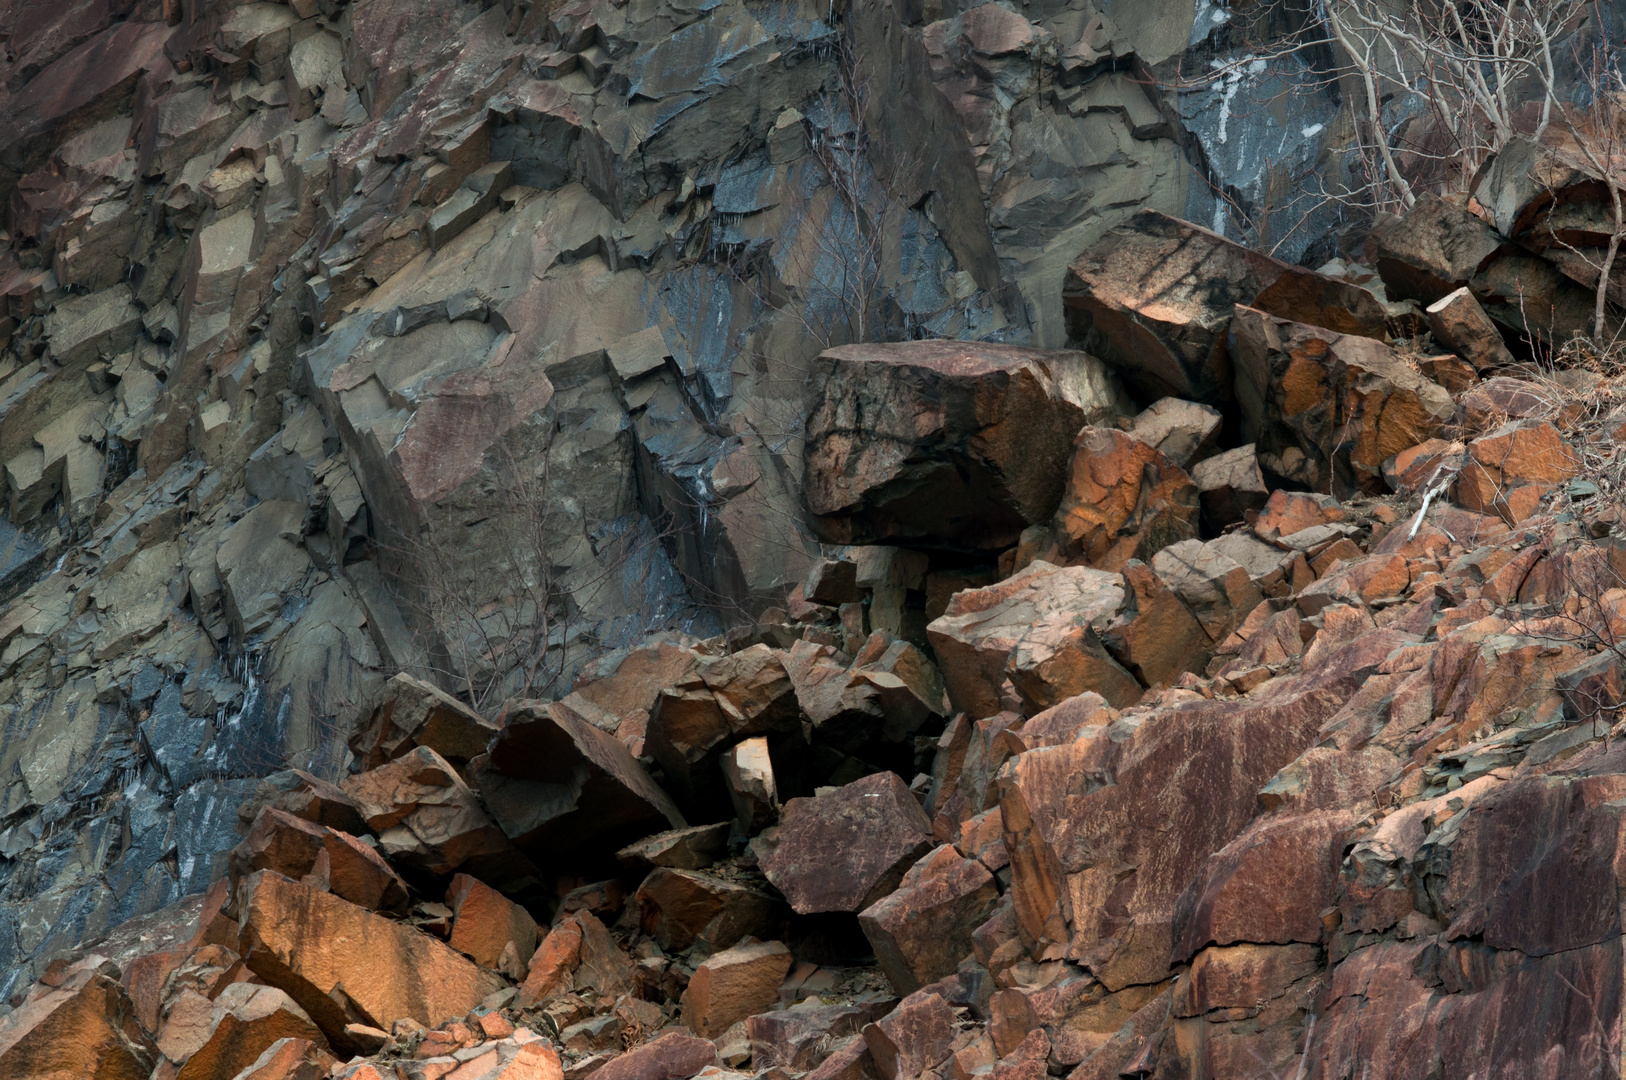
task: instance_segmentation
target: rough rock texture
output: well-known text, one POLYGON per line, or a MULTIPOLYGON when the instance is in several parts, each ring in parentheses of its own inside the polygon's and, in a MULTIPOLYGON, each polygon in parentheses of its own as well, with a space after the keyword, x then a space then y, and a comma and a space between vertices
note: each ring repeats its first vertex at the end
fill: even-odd
POLYGON ((1072 438, 1083 424, 1109 419, 1121 407, 1115 388, 1098 362, 1084 353, 1049 353, 1006 346, 919 342, 885 346, 849 346, 825 352, 814 365, 810 385, 818 394, 807 416, 804 496, 815 527, 825 540, 847 544, 897 543, 908 546, 997 551, 1011 545, 1025 527, 1045 521, 1061 492, 1072 438))

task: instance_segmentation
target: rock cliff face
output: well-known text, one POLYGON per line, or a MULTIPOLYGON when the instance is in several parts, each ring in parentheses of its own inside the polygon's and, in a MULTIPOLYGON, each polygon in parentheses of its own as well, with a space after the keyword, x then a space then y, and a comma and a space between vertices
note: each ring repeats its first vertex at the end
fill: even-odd
POLYGON ((1205 87, 1176 77, 1290 28, 1203 2, 952 4, 403 0, 3 2, 0 333, 0 1077, 726 1078, 735 1074, 851 1080, 1155 1076, 1578 1076, 1620 1070, 1619 739, 1626 560, 1610 468, 1626 408, 1618 380, 1531 365, 1529 304, 1562 332, 1590 327, 1605 189, 1563 139, 1516 139, 1461 198, 1424 196, 1397 222, 1341 251, 1325 206, 1265 254, 1226 239, 1215 199, 1299 199, 1283 177, 1339 148, 1341 105, 1309 60, 1261 60, 1205 87))

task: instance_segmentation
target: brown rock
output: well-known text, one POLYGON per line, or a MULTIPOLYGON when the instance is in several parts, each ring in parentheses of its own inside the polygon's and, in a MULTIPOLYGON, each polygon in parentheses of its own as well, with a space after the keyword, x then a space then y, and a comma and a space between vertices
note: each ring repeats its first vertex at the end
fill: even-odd
POLYGON ((406 885, 378 853, 351 835, 301 819, 269 805, 260 811, 244 841, 232 852, 231 871, 234 882, 258 870, 270 870, 328 891, 368 909, 404 913, 409 902, 406 885))
POLYGON ((1447 476, 1465 462, 1466 447, 1460 442, 1453 442, 1442 439, 1431 439, 1402 451, 1383 464, 1385 482, 1398 494, 1407 495, 1424 490, 1427 486, 1447 476))
POLYGON ((907 997, 887 1016, 865 1027, 863 1032, 865 1041, 879 1073, 884 1080, 905 1080, 919 1075, 949 1059, 956 1030, 954 1010, 946 999, 928 990, 921 990, 907 997))
POLYGON ((286 993, 273 987, 239 983, 225 988, 215 1000, 209 1020, 210 1030, 205 1041, 179 1063, 178 1080, 207 1080, 220 1076, 234 1076, 255 1063, 262 1053, 282 1039, 306 1040, 320 1048, 326 1049, 326 1040, 308 1015, 286 993))
POLYGON ((777 848, 759 863, 768 880, 780 890, 798 914, 862 910, 892 890, 908 868, 930 845, 931 825, 904 781, 892 772, 865 777, 824 795, 789 800, 781 813, 777 848))
POLYGON ((1091 689, 1119 708, 1135 702, 1143 691, 1139 683, 1107 652, 1099 635, 1126 603, 1122 575, 1084 567, 1063 568, 1037 561, 1010 578, 989 587, 958 593, 943 616, 929 625, 928 636, 941 663, 951 701, 972 718, 984 718, 1001 711, 1001 687, 1008 679, 1029 712, 1037 712, 1091 689))
POLYGON ((730 798, 735 808, 736 818, 744 835, 752 835, 771 824, 778 811, 778 795, 766 737, 759 736, 736 744, 723 754, 720 763, 730 798))
POLYGON ((1232 351, 1237 373, 1237 395, 1242 414, 1243 437, 1256 443, 1264 469, 1313 490, 1324 491, 1336 483, 1347 492, 1383 493, 1381 470, 1384 459, 1438 434, 1455 416, 1450 394, 1402 363, 1383 342, 1275 318, 1257 309, 1239 308, 1232 325, 1232 351))
POLYGON ((1511 365, 1514 359, 1504 343, 1500 332, 1468 289, 1463 286, 1432 303, 1426 310, 1430 329, 1437 341, 1466 360, 1478 371, 1511 365))
POLYGON ((1060 494, 1071 440, 1082 424, 1110 414, 1115 406, 1097 361, 1083 353, 1047 352, 1012 346, 962 342, 922 341, 885 345, 852 345, 826 351, 815 363, 805 441, 805 498, 816 531, 829 542, 845 544, 897 543, 990 551, 1010 547, 1024 528, 1048 519, 1060 494))
POLYGON ((136 1022, 130 1000, 116 982, 93 970, 79 970, 57 986, 30 994, 27 1001, 0 1020, 0 1076, 19 1080, 52 1077, 98 1080, 145 1080, 153 1066, 155 1047, 136 1022))
POLYGON ((696 870, 712 865, 726 849, 730 828, 726 821, 715 825, 694 826, 686 828, 661 832, 630 845, 617 853, 617 859, 630 866, 658 866, 686 870, 696 870))
POLYGON ((1579 415, 1566 408, 1559 392, 1527 380, 1505 376, 1495 376, 1484 381, 1463 394, 1459 402, 1462 409, 1464 422, 1470 430, 1482 430, 1496 426, 1509 420, 1526 418, 1549 419, 1561 424, 1579 419, 1579 415))
POLYGON ((1264 505, 1269 492, 1260 469, 1255 444, 1249 444, 1222 452, 1198 462, 1191 468, 1191 477, 1198 490, 1202 523, 1209 532, 1218 532, 1226 526, 1244 520, 1249 511, 1259 511, 1264 505))
POLYGON ((1459 205, 1445 201, 1431 193, 1423 193, 1396 224, 1381 235, 1375 264, 1390 299, 1412 299, 1428 305, 1465 286, 1505 242, 1497 231, 1459 205))
POLYGON ((613 1058, 593 1073, 600 1080, 687 1080, 708 1067, 717 1064, 716 1046, 709 1040, 671 1031, 644 1045, 613 1058))
POLYGON ((1478 379, 1475 368, 1461 357, 1449 355, 1425 357, 1418 361, 1419 368, 1424 376, 1444 388, 1453 395, 1458 395, 1474 386, 1478 379))
POLYGON ((1173 946, 1175 904, 1212 855, 1240 833, 1255 813, 1259 788, 1314 741, 1320 727, 1409 635, 1380 629, 1336 651, 1311 672, 1273 680, 1242 701, 1197 702, 1156 712, 1114 741, 1111 726, 1062 745, 1031 750, 1017 757, 1001 775, 1001 802, 1011 863, 1011 893, 1022 938, 1035 956, 1071 956, 1111 990, 1163 980, 1173 946), (1152 819, 1172 823, 1169 829, 1147 830, 1136 824, 1152 819), (1091 852, 1081 866, 1073 852, 1091 852))
POLYGON ((1317 526, 1341 522, 1348 516, 1336 498, 1325 495, 1277 490, 1271 496, 1255 521, 1252 529, 1257 536, 1269 543, 1317 526))
POLYGON ((698 665, 700 656, 681 644, 657 639, 645 645, 609 653, 584 667, 575 684, 573 692, 614 716, 626 717, 637 711, 652 712, 658 695, 664 689, 682 682, 698 665))
POLYGON ((1321 913, 1336 904, 1344 833, 1359 820, 1357 813, 1343 810, 1322 810, 1255 821, 1236 839, 1213 855, 1179 901, 1175 917, 1175 962, 1187 962, 1208 944, 1229 945, 1239 942, 1262 944, 1319 943, 1323 935, 1321 913))
POLYGON ((1164 549, 1155 556, 1152 565, 1157 575, 1184 604, 1213 644, 1221 644, 1264 599, 1248 570, 1225 553, 1220 543, 1188 540, 1164 549))
POLYGON ((921 859, 903 877, 896 890, 859 913, 859 923, 875 951, 879 965, 896 992, 904 996, 954 973, 963 959, 972 954, 971 933, 985 921, 999 895, 992 875, 980 861, 963 857, 952 846, 943 845, 921 859))
POLYGON ((494 741, 488 760, 471 763, 470 772, 477 779, 487 806, 502 828, 522 848, 556 856, 606 844, 612 850, 648 833, 685 824, 680 812, 628 749, 611 735, 594 727, 561 703, 520 702, 509 709, 502 734, 494 741))
POLYGON ((368 831, 367 825, 353 801, 341 788, 299 769, 288 769, 271 774, 260 781, 251 797, 238 811, 243 830, 250 826, 264 806, 271 805, 294 816, 338 831, 358 836, 368 831))
POLYGON ((1131 558, 1147 559, 1164 546, 1197 536, 1199 495, 1189 476, 1154 447, 1118 430, 1088 427, 1078 433, 1068 469, 1067 483, 1053 521, 1057 536, 1067 554, 1100 569, 1118 570, 1131 558))
POLYGON ((762 932, 771 917, 774 902, 766 895, 730 881, 681 870, 661 868, 654 871, 641 883, 635 898, 641 912, 642 927, 663 949, 681 952, 697 942, 710 951, 728 948, 744 937, 762 932))
POLYGON ((580 962, 583 936, 580 921, 567 917, 549 931, 530 959, 528 972, 517 998, 518 1006, 524 1008, 571 989, 571 976, 580 962))
POLYGON ((378 768, 349 777, 341 785, 362 814, 368 826, 378 834, 381 851, 395 863, 430 875, 447 875, 464 866, 505 883, 534 877, 534 872, 481 807, 480 800, 448 762, 428 747, 418 747, 378 768))
POLYGON ((1382 336, 1386 315, 1375 297, 1364 289, 1275 260, 1199 227, 1148 209, 1088 248, 1070 267, 1062 290, 1071 339, 1119 371, 1133 392, 1143 400, 1172 396, 1214 406, 1231 398, 1226 335, 1235 304, 1248 305, 1348 333, 1382 336))
POLYGON ((1500 517, 1510 525, 1515 525, 1537 511, 1543 497, 1579 471, 1579 459, 1554 426, 1547 421, 1512 421, 1469 443, 1469 460, 1456 482, 1455 500, 1468 510, 1500 517))
POLYGON ((1172 1006, 1173 1015, 1184 1017, 1200 1016, 1218 1009, 1250 1009, 1299 979, 1316 974, 1319 969, 1315 947, 1309 944, 1271 945, 1242 944, 1225 947, 1205 948, 1192 959, 1190 968, 1176 983, 1172 1006))
POLYGON ((1149 686, 1168 686, 1187 670, 1202 670, 1209 659, 1211 640, 1180 598, 1144 563, 1132 559, 1122 569, 1130 601, 1102 631, 1101 640, 1114 657, 1142 683, 1149 686))
POLYGON ((239 892, 244 957, 250 969, 268 984, 278 987, 300 1004, 336 1048, 345 1049, 344 1026, 355 1021, 388 1030, 397 1019, 409 1018, 428 1027, 465 1014, 504 984, 499 976, 484 971, 434 938, 342 900, 264 870, 246 878, 239 892))
POLYGON ((277 1041, 269 1047, 251 1064, 235 1076, 232 1080, 324 1080, 333 1066, 337 1064, 336 1060, 320 1046, 305 1039, 288 1038, 277 1041))
POLYGON ((406 673, 397 674, 386 684, 382 697, 365 726, 350 738, 350 745, 364 769, 375 768, 417 746, 426 746, 459 767, 485 751, 497 727, 437 687, 406 673))
POLYGON ((863 597, 856 580, 856 566, 851 559, 821 559, 816 561, 809 571, 804 584, 804 595, 806 600, 812 603, 834 606, 861 601, 863 597))
POLYGON ((747 1019, 746 1026, 751 1046, 753 1068, 767 1068, 777 1065, 794 1071, 805 1071, 817 1067, 835 1048, 832 1043, 858 1035, 872 1016, 864 1008, 852 1005, 825 1005, 815 999, 809 999, 787 1009, 753 1015, 747 1019))
POLYGON ((714 790, 718 758, 725 744, 741 737, 797 730, 799 719, 794 688, 781 654, 763 644, 724 657, 705 659, 687 679, 661 692, 652 712, 647 735, 648 750, 662 766, 669 783, 686 798, 695 798, 703 790, 714 790))
POLYGON ((781 942, 772 941, 748 945, 738 945, 714 954, 699 965, 682 996, 682 1023, 703 1038, 715 1038, 734 1024, 767 1009, 778 1001, 779 988, 792 964, 792 954, 781 942))
POLYGON ((485 967, 498 969, 505 950, 511 946, 520 965, 529 965, 537 946, 539 928, 527 910, 478 880, 466 874, 453 876, 445 901, 455 915, 448 944, 485 967))

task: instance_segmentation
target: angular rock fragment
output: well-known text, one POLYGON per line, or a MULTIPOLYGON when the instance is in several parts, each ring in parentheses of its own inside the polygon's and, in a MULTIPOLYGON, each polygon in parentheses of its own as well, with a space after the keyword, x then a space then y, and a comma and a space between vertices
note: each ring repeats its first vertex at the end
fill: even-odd
POLYGON ((364 769, 375 768, 417 746, 427 746, 458 767, 484 752, 498 728, 443 691, 405 672, 391 678, 365 726, 350 738, 350 745, 364 769))
POLYGON ((1455 484, 1455 500, 1466 509, 1484 514, 1499 516, 1510 525, 1515 525, 1537 511, 1543 498, 1560 483, 1576 475, 1581 465, 1577 454, 1550 422, 1525 420, 1510 422, 1468 443, 1468 460, 1455 484))
POLYGON ((904 781, 894 773, 879 773, 856 781, 827 794, 789 800, 781 812, 777 847, 759 862, 766 878, 780 890, 798 914, 860 911, 894 889, 908 867, 930 846, 931 825, 904 781))
POLYGON ((1191 477, 1198 489, 1202 524, 1209 533, 1215 533, 1227 526, 1244 520, 1250 511, 1257 512, 1264 506, 1269 492, 1259 467, 1256 446, 1250 443, 1231 450, 1224 451, 1197 463, 1191 470, 1191 477))
POLYGON ((766 737, 759 736, 737 744, 723 754, 720 764, 742 834, 752 835, 771 823, 778 810, 778 795, 766 737))
POLYGON ((288 769, 271 774, 260 781, 249 801, 239 808, 239 818, 245 828, 250 827, 262 808, 269 806, 310 822, 353 835, 359 835, 367 831, 367 826, 355 804, 339 787, 299 769, 288 769))
POLYGON ((1063 568, 1037 561, 1011 578, 987 588, 962 592, 953 598, 946 613, 927 628, 933 647, 944 666, 945 681, 955 706, 977 720, 1001 711, 1001 686, 1009 680, 1026 708, 1035 713, 1086 691, 1096 691, 1117 708, 1138 701, 1143 688, 1102 645, 1100 635, 1126 603, 1122 575, 1084 567, 1063 568))
POLYGON ((962 857, 952 846, 944 845, 927 854, 904 875, 895 891, 859 913, 859 923, 875 951, 881 969, 898 995, 907 995, 928 984, 953 974, 963 959, 972 954, 972 932, 986 920, 999 895, 992 874, 979 861, 962 857))
POLYGON ((1197 536, 1198 491, 1188 475, 1154 447, 1120 431, 1086 426, 1077 436, 1068 468, 1067 483, 1055 515, 1055 530, 1065 552, 1093 566, 1108 570, 1119 570, 1130 558, 1146 559, 1165 546, 1197 536))
POLYGON ((594 1072, 603 1080, 686 1080, 717 1064, 717 1048, 711 1041, 675 1031, 670 1031, 647 1043, 615 1057, 594 1072))
POLYGON ((271 1045, 251 1064, 235 1076, 232 1080, 320 1080, 331 1075, 330 1071, 337 1063, 331 1054, 312 1041, 298 1038, 284 1038, 271 1045))
POLYGON ((945 1061, 952 1052, 952 1042, 956 1033, 955 1012, 947 1000, 931 991, 920 991, 904 999, 888 1016, 867 1026, 863 1033, 870 1053, 881 1076, 886 1080, 902 1080, 919 1075, 945 1061))
POLYGON ((1197 620, 1212 643, 1221 643, 1265 599, 1246 568, 1225 553, 1219 543, 1188 540, 1164 549, 1154 557, 1152 565, 1159 578, 1178 596, 1197 620))
POLYGON ((1071 339, 1116 369, 1142 401, 1169 396, 1213 406, 1231 398, 1226 335, 1235 304, 1248 305, 1348 333, 1383 336, 1385 314, 1375 297, 1364 289, 1283 263, 1192 224, 1147 209, 1094 244, 1069 267, 1063 293, 1071 339))
POLYGON ((463 866, 492 875, 493 880, 520 881, 534 874, 480 804, 480 800, 447 761, 427 747, 420 747, 376 769, 347 778, 341 787, 354 802, 370 828, 377 833, 381 850, 399 865, 432 875, 448 875, 463 866))
POLYGON ((650 718, 647 739, 648 750, 661 764, 670 783, 688 799, 700 798, 706 789, 714 789, 718 758, 725 744, 743 737, 798 730, 798 712, 793 686, 780 655, 765 645, 757 645, 731 655, 702 662, 690 677, 660 693, 650 718))
POLYGON ((617 859, 628 865, 644 865, 685 870, 701 869, 714 863, 726 849, 730 828, 726 821, 715 825, 696 826, 657 833, 624 848, 617 853, 617 859))
POLYGON ((1468 289, 1464 286, 1439 299, 1426 309, 1430 329, 1436 341, 1468 361, 1477 372, 1510 365, 1514 360, 1503 340, 1500 332, 1468 289))
POLYGON ((769 896, 730 881, 681 870, 661 868, 650 873, 636 893, 643 929, 664 949, 682 951, 699 941, 708 951, 726 949, 744 937, 762 932, 767 926, 775 904, 769 896))
POLYGON ((499 969, 506 951, 512 951, 519 965, 528 966, 537 947, 539 931, 536 922, 525 909, 466 873, 453 876, 446 898, 447 906, 453 910, 454 919, 448 944, 484 967, 499 969))
POLYGON ((1082 424, 1109 416, 1116 406, 1098 362, 1083 353, 1051 353, 1012 346, 959 342, 923 341, 886 345, 855 345, 829 350, 816 362, 806 432, 804 497, 817 531, 832 543, 900 543, 909 546, 994 551, 1010 546, 1025 527, 1048 520, 1059 497, 1071 441, 1082 424))
POLYGON ((1412 299, 1429 306, 1466 285, 1505 243, 1495 230, 1463 207, 1441 199, 1432 193, 1422 193, 1401 220, 1380 236, 1375 266, 1391 299, 1412 299))
POLYGON ((36 993, 0 1021, 0 1075, 19 1078, 48 1077, 82 1077, 91 1080, 141 1080, 153 1067, 155 1047, 137 1022, 129 999, 118 983, 93 970, 79 970, 57 985, 36 993))
POLYGON ((274 987, 237 983, 224 989, 214 1001, 206 1040, 182 1061, 175 1080, 204 1080, 219 1076, 234 1076, 253 1065, 266 1050, 282 1039, 306 1040, 320 1048, 326 1048, 326 1040, 308 1015, 289 995, 274 987))
POLYGON ((685 1026, 704 1038, 715 1038, 734 1024, 777 1003, 779 989, 793 962, 792 954, 781 942, 771 941, 747 945, 740 945, 715 953, 698 966, 682 996, 682 1020, 685 1026))
POLYGON ((344 1026, 356 1022, 387 1030, 399 1019, 410 1019, 429 1027, 466 1014, 504 984, 500 976, 483 971, 449 947, 419 931, 268 871, 260 871, 245 879, 239 894, 243 955, 250 969, 267 983, 284 991, 304 1008, 336 1049, 348 1049, 344 1026))
POLYGON ((1176 467, 1184 469, 1213 454, 1223 418, 1218 409, 1168 396, 1155 402, 1131 421, 1130 434, 1156 448, 1176 467))
POLYGON ((1253 308, 1238 308, 1232 327, 1232 350, 1237 370, 1237 395, 1243 418, 1243 436, 1257 444, 1261 464, 1269 471, 1312 490, 1325 491, 1336 481, 1346 491, 1383 492, 1381 464, 1395 453, 1439 434, 1455 413, 1449 393, 1402 363, 1382 341, 1338 333, 1274 317, 1253 308))
POLYGON ((611 735, 592 726, 564 705, 524 702, 511 707, 487 760, 470 764, 486 803, 506 834, 527 850, 556 856, 604 846, 613 849, 649 832, 685 825, 682 815, 626 747, 611 735))
POLYGON ((232 877, 236 881, 258 870, 270 870, 332 893, 368 909, 404 913, 409 901, 406 885, 378 853, 355 837, 305 820, 269 806, 259 812, 245 840, 232 853, 232 877))

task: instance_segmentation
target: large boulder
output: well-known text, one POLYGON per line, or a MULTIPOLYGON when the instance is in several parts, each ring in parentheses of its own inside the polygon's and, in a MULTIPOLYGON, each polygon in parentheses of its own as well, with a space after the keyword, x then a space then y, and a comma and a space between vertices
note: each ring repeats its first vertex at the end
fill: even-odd
POLYGON ((1382 336, 1386 321, 1385 310, 1373 294, 1354 285, 1275 260, 1201 227, 1146 209, 1090 247, 1069 267, 1062 293, 1072 340, 1119 371, 1132 392, 1145 401, 1171 396, 1213 406, 1231 398, 1226 332, 1236 304, 1253 306, 1345 332, 1382 336))
POLYGON ((234 881, 265 868, 323 889, 366 908, 404 913, 409 902, 406 886, 391 867, 373 848, 351 835, 303 819, 268 805, 257 815, 247 837, 231 854, 231 870, 234 881))
POLYGON ((682 814, 629 750, 611 734, 594 727, 562 703, 520 702, 507 711, 502 733, 493 743, 489 755, 470 764, 489 809, 504 831, 524 850, 551 856, 591 850, 608 856, 618 848, 651 833, 686 825, 682 814))
POLYGON ((1326 491, 1330 485, 1379 495, 1384 492, 1383 461, 1438 434, 1455 418, 1455 406, 1449 393, 1404 363, 1381 341, 1282 319, 1255 308, 1238 306, 1232 326, 1231 342, 1244 437, 1256 444, 1261 464, 1271 473, 1313 490, 1326 491))
POLYGON ((1142 685, 1107 651, 1101 636, 1127 602, 1122 574, 1085 567, 1060 567, 1038 560, 1015 575, 994 585, 955 594, 945 614, 927 627, 931 642, 942 664, 947 690, 956 707, 977 720, 1001 712, 1003 687, 1008 681, 1024 708, 1033 714, 1086 691, 1095 691, 1116 707, 1132 704, 1141 697, 1142 685))
POLYGON ((156 1048, 137 1022, 132 1004, 118 983, 94 970, 80 970, 58 986, 35 991, 25 1003, 0 1020, 0 1076, 10 1080, 31 1080, 35 1078, 82 1078, 86 1080, 145 1080, 153 1066, 156 1048))
POLYGON ((954 974, 963 959, 972 954, 972 932, 987 919, 999 895, 992 875, 979 860, 964 858, 952 847, 945 845, 926 855, 904 875, 897 890, 859 913, 860 925, 875 951, 880 968, 899 996, 910 994, 926 985, 954 974))
POLYGON ((535 872, 482 807, 479 797, 446 760, 427 747, 419 747, 385 765, 347 778, 341 787, 357 806, 369 827, 378 834, 380 850, 393 862, 407 870, 440 878, 465 868, 487 880, 518 884, 534 878, 535 872))
POLYGON ((269 871, 260 871, 245 879, 239 893, 242 954, 250 970, 267 983, 284 991, 308 1013, 336 1049, 343 1051, 354 1046, 344 1027, 355 1022, 388 1031, 396 1020, 409 1019, 430 1027, 465 1015, 505 983, 498 974, 483 970, 449 947, 425 933, 269 871))
POLYGON ((1431 193, 1423 193, 1399 221, 1383 232, 1379 240, 1375 265, 1390 299, 1413 299, 1428 306, 1470 282, 1483 265, 1506 243, 1496 230, 1462 206, 1444 200, 1431 193))
POLYGON ((1188 474, 1153 445, 1116 429, 1085 427, 1077 436, 1068 469, 1067 483, 1055 515, 1054 530, 1064 553, 1101 569, 1118 570, 1130 559, 1146 560, 1163 547, 1198 535, 1199 491, 1188 474))
POLYGON ((823 353, 814 366, 806 427, 804 496, 815 530, 830 543, 887 543, 993 552, 1011 546, 1025 527, 1048 520, 1060 496, 1072 439, 1085 423, 1106 420, 1118 411, 1118 399, 1100 364, 1089 355, 968 342, 924 341, 893 344, 844 346, 823 353))
POLYGON ((374 768, 420 745, 429 747, 457 766, 484 752, 497 727, 442 690, 405 672, 391 678, 365 726, 350 738, 350 745, 364 769, 374 768))
POLYGON ((877 773, 817 796, 789 800, 782 811, 776 847, 758 860, 765 875, 798 914, 860 911, 892 891, 908 869, 931 844, 931 824, 905 782, 894 773, 877 773))

